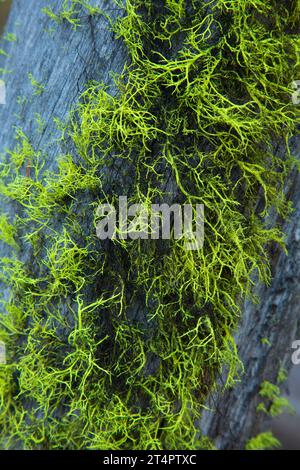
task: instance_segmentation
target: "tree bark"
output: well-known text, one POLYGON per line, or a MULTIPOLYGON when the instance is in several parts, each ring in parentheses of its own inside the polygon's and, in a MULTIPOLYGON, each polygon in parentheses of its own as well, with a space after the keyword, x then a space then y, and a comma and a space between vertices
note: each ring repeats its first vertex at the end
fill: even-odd
MULTIPOLYGON (((47 155, 45 169, 54 170, 56 157, 66 151, 65 144, 58 140, 59 132, 54 124, 53 117, 65 121, 70 110, 76 103, 87 82, 91 80, 103 81, 114 93, 114 87, 111 72, 120 72, 126 60, 126 48, 108 29, 104 18, 83 17, 81 27, 74 31, 68 26, 58 27, 40 10, 49 4, 49 0, 14 0, 6 29, 7 32, 16 34, 17 40, 4 45, 9 57, 0 56, 0 66, 9 72, 3 77, 6 83, 7 95, 6 105, 0 105, 0 120, 1 124, 0 143, 1 152, 15 146, 15 127, 21 127, 35 149, 47 155), (32 85, 28 77, 29 72, 39 82, 45 85, 44 92, 24 101, 24 97, 33 95, 32 85), (36 132, 35 117, 38 113, 42 116, 45 126, 41 134, 36 132)), ((243 448, 247 439, 256 434, 265 426, 265 416, 256 412, 260 384, 264 379, 275 383, 280 365, 289 369, 291 365, 291 344, 300 334, 300 317, 298 311, 300 288, 298 280, 300 276, 300 176, 295 171, 288 181, 286 191, 293 201, 295 209, 293 215, 283 224, 287 238, 288 256, 281 251, 273 254, 272 264, 273 278, 270 286, 257 285, 255 290, 261 302, 256 305, 245 301, 236 340, 245 371, 240 383, 224 393, 218 392, 207 400, 212 412, 205 412, 201 424, 201 429, 212 438, 220 449, 236 449, 243 448), (267 338, 271 345, 263 344, 262 338, 267 338)), ((99 0, 95 3, 112 16, 120 14, 111 0, 99 0)), ((10 250, 1 247, 0 256, 6 256, 10 250)), ((295 152, 299 154, 299 140, 294 143, 295 152)), ((14 210, 2 204, 1 211, 14 210)))

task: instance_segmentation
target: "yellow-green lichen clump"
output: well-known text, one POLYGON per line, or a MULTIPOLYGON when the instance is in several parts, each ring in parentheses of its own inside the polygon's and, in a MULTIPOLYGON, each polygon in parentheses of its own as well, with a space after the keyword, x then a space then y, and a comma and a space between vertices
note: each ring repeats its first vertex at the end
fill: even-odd
MULTIPOLYGON (((15 249, 15 254, 2 260, 2 279, 11 287, 11 298, 2 302, 0 338, 6 345, 8 363, 0 365, 0 427, 2 447, 93 449, 189 449, 213 447, 196 426, 207 398, 223 366, 227 371, 227 385, 233 385, 242 368, 232 336, 239 318, 241 298, 250 295, 254 276, 265 282, 269 281, 268 243, 284 244, 280 227, 266 225, 264 221, 272 208, 285 217, 290 207, 283 194, 284 183, 293 163, 289 143, 299 122, 299 112, 290 99, 290 84, 297 76, 299 68, 299 1, 232 0, 195 1, 173 0, 158 1, 126 0, 126 15, 113 23, 114 32, 127 45, 129 60, 122 74, 116 78, 118 93, 111 97, 104 84, 89 84, 63 133, 73 140, 75 151, 59 157, 57 174, 43 171, 43 152, 31 147, 28 137, 18 129, 18 143, 2 165, 1 193, 18 207, 18 216, 13 224, 6 214, 1 239, 15 249), (115 203, 119 195, 127 195, 130 202, 147 204, 167 202, 205 206, 205 237, 203 250, 185 251, 183 240, 108 240, 102 243, 96 236, 96 208, 100 202, 115 203), (32 253, 31 263, 19 259, 17 241, 32 253), (286 144, 285 157, 275 151, 278 140, 286 144), (30 159, 30 179, 22 170, 30 159)), ((58 27, 64 27, 63 17, 58 27)))

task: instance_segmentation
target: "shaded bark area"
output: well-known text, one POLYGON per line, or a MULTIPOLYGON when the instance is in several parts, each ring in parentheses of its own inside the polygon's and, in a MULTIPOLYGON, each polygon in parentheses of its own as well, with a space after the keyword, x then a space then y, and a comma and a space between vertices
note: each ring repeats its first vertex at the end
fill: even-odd
MULTIPOLYGON (((0 56, 0 66, 9 72, 4 77, 7 90, 7 104, 0 106, 0 149, 3 154, 5 148, 12 149, 15 143, 15 126, 21 127, 35 149, 47 156, 45 169, 55 170, 57 156, 68 151, 68 143, 57 140, 60 134, 52 118, 66 121, 70 109, 77 101, 88 80, 102 81, 114 91, 113 83, 110 73, 121 71, 126 58, 125 46, 108 30, 106 20, 102 17, 83 16, 81 20, 82 25, 76 32, 67 24, 58 27, 40 10, 49 4, 49 0, 14 0, 6 30, 17 35, 16 42, 1 44, 11 57, 0 56), (35 95, 28 77, 29 73, 46 88, 40 95, 35 95), (42 133, 37 132, 36 114, 40 114, 45 124, 42 133)), ((242 317, 236 339, 245 370, 240 383, 223 394, 217 392, 208 402, 213 412, 205 412, 201 426, 204 433, 212 437, 220 449, 243 448, 246 440, 260 431, 266 417, 256 412, 260 384, 264 379, 275 383, 280 364, 288 369, 291 365, 291 345, 300 333, 300 316, 298 312, 300 293, 300 249, 300 176, 295 172, 291 176, 287 186, 287 192, 293 200, 295 211, 284 226, 287 237, 288 256, 281 251, 272 254, 273 279, 270 286, 256 285, 256 291, 261 303, 254 305, 246 300, 243 309, 242 317), (263 344, 262 338, 267 338, 271 345, 263 344)), ((95 4, 112 16, 120 14, 111 0, 98 0, 95 4)), ((2 203, 0 209, 7 213, 14 210, 2 203)), ((1 248, 0 256, 7 256, 10 250, 1 248)), ((299 154, 299 145, 295 142, 295 152, 299 154)), ((28 253, 22 253, 22 259, 28 259, 28 253)))

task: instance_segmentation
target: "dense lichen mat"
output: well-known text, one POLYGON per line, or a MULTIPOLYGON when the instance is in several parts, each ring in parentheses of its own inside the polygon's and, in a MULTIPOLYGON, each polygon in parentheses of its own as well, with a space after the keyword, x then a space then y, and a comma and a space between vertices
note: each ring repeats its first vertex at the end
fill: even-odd
POLYGON ((126 13, 110 25, 127 46, 129 58, 123 73, 115 78, 118 92, 112 97, 104 84, 90 82, 61 134, 69 153, 58 157, 57 172, 43 171, 43 153, 31 147, 30 138, 18 129, 16 147, 8 153, 1 167, 1 193, 16 209, 15 221, 4 214, 1 219, 1 239, 12 247, 12 256, 1 260, 1 280, 10 287, 10 298, 3 298, 0 322, 0 340, 6 344, 7 364, 0 364, 0 427, 2 448, 183 449, 208 448, 212 445, 199 429, 201 413, 222 369, 227 371, 225 387, 233 386, 242 369, 233 337, 239 320, 241 299, 251 295, 253 279, 270 280, 269 247, 273 244, 284 245, 281 229, 270 222, 269 212, 285 217, 291 208, 284 196, 284 183, 295 162, 290 150, 290 141, 299 123, 299 110, 291 101, 291 83, 299 73, 299 39, 300 1, 228 0, 201 1, 167 0, 156 1, 126 0, 126 13), (116 203, 119 195, 126 195, 131 203, 154 203, 205 204, 205 236, 203 249, 186 251, 183 240, 99 240, 96 236, 96 210, 99 203, 116 203), (285 157, 276 150, 285 145, 285 157), (26 260, 19 254, 27 252, 26 260))

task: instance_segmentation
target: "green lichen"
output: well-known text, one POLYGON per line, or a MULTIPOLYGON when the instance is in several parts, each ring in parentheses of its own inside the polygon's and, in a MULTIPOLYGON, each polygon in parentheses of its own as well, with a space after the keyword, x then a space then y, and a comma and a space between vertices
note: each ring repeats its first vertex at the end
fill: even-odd
POLYGON ((2 55, 6 57, 11 57, 9 55, 5 50, 1 49, 0 50, 0 55, 2 55))
POLYGON ((0 217, 0 240, 4 241, 7 244, 16 249, 17 249, 17 244, 15 240, 16 230, 15 226, 11 224, 8 220, 6 215, 4 214, 3 213, 0 217))
POLYGON ((35 120, 37 127, 37 129, 38 133, 43 134, 43 133, 45 130, 46 126, 46 122, 39 113, 35 113, 35 120))
POLYGON ((0 75, 4 75, 11 74, 12 72, 12 71, 7 69, 1 68, 0 69, 0 75))
POLYGON ((75 30, 81 25, 80 14, 84 11, 86 15, 93 16, 100 14, 101 10, 97 7, 93 6, 90 1, 86 0, 63 0, 60 10, 56 13, 54 12, 52 7, 44 7, 41 11, 45 14, 58 24, 65 22, 69 24, 75 30))
POLYGON ((41 95, 44 91, 45 90, 45 86, 39 82, 33 77, 32 73, 28 73, 28 77, 32 86, 34 90, 34 95, 41 95))
POLYGON ((276 438, 274 436, 271 432, 263 432, 252 438, 246 443, 246 445, 245 449, 248 450, 264 450, 280 448, 282 446, 281 445, 280 441, 276 438))
POLYGON ((260 402, 257 407, 257 411, 260 411, 270 416, 275 417, 285 412, 294 413, 294 409, 287 398, 281 396, 281 392, 279 387, 277 385, 273 384, 268 381, 264 381, 261 385, 259 393, 260 396, 265 399, 265 402, 260 402))
POLYGON ((272 345, 272 344, 268 338, 262 338, 261 340, 261 344, 271 347, 272 345))
POLYGON ((2 39, 8 42, 12 42, 13 43, 17 41, 17 37, 16 34, 8 32, 6 32, 2 37, 2 39))
MULTIPOLYGON (((0 318, 0 340, 6 343, 7 364, 0 364, 1 446, 6 447, 69 449, 182 449, 211 448, 211 444, 199 431, 199 420, 208 395, 216 386, 218 376, 225 368, 227 372, 225 387, 234 385, 242 369, 233 335, 238 323, 242 298, 252 295, 252 287, 257 280, 270 281, 269 249, 272 244, 285 245, 280 227, 264 222, 272 210, 285 218, 291 206, 284 196, 284 184, 294 162, 289 143, 299 123, 299 111, 290 101, 290 84, 297 75, 299 67, 299 38, 293 31, 299 24, 300 16, 294 2, 250 0, 181 1, 167 0, 162 2, 127 0, 124 15, 113 24, 114 32, 128 46, 129 60, 122 74, 114 78, 119 92, 111 96, 103 83, 88 84, 66 127, 57 122, 62 132, 62 143, 67 142, 68 152, 57 159, 57 172, 44 170, 45 157, 40 149, 34 149, 28 137, 18 128, 16 146, 2 162, 0 191, 17 209, 15 239, 19 239, 27 255, 26 262, 17 256, 2 259, 2 280, 11 289, 11 297, 2 301, 4 311, 0 318), (131 203, 202 203, 205 207, 205 238, 203 250, 185 251, 184 239, 158 240, 114 240, 102 242, 96 238, 97 210, 98 203, 114 203, 125 193, 131 203), (286 145, 285 157, 275 151, 278 141, 286 145)), ((64 3, 65 19, 75 28, 78 2, 64 3)), ((273 405, 278 408, 277 390, 273 390, 273 405)))
POLYGON ((288 377, 288 373, 286 369, 282 366, 280 366, 277 377, 277 382, 278 384, 282 384, 282 383, 286 382, 286 381, 288 377))

